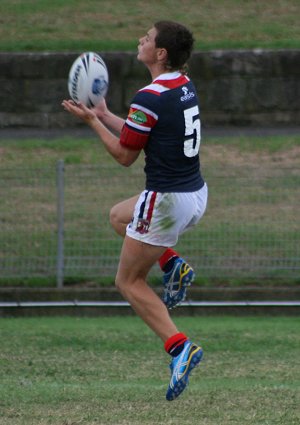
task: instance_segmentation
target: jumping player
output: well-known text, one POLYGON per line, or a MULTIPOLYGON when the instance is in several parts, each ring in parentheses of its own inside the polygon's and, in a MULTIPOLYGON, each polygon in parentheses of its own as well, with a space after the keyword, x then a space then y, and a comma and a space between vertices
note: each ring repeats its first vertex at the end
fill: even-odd
POLYGON ((116 286, 135 311, 142 319, 162 340, 166 350, 172 357, 170 366, 171 372, 171 379, 166 395, 167 400, 172 400, 179 396, 188 384, 189 374, 200 361, 203 353, 202 348, 191 342, 185 334, 178 331, 168 312, 168 308, 173 308, 185 298, 186 288, 194 280, 194 270, 171 248, 177 244, 179 235, 199 222, 206 208, 207 198, 207 187, 200 173, 199 153, 201 133, 198 99, 194 85, 186 74, 186 63, 191 54, 194 40, 191 32, 181 24, 169 21, 159 21, 139 41, 137 58, 150 70, 152 82, 137 92, 131 103, 126 121, 109 111, 104 99, 95 109, 89 109, 82 104, 76 104, 70 100, 64 100, 62 104, 65 109, 83 120, 96 132, 110 154, 122 165, 129 166, 136 160, 143 149, 145 156, 145 168, 146 180, 145 189, 141 194, 115 205, 111 211, 110 220, 117 233, 124 237, 116 279, 116 286), (159 298, 146 281, 149 271, 158 260, 164 273, 164 288, 163 301, 159 298))

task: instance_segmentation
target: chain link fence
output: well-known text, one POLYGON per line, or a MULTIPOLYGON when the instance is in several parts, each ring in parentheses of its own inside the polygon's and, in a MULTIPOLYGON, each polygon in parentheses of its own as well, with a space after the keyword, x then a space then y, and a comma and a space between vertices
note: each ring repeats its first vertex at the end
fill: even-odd
MULTIPOLYGON (((32 169, 18 168, 0 170, 0 280, 40 278, 50 278, 61 288, 67 279, 86 281, 90 279, 113 279, 116 271, 122 240, 112 230, 109 223, 109 212, 112 205, 143 190, 144 178, 142 171, 131 167, 71 165, 59 161, 56 166, 32 169)), ((260 169, 253 164, 247 167, 234 167, 230 175, 219 167, 208 171, 205 176, 209 190, 209 199, 207 211, 199 225, 182 236, 176 248, 194 267, 198 276, 208 280, 245 279, 249 280, 278 279, 286 283, 299 278, 300 262, 300 224, 299 215, 300 185, 300 168, 281 168, 271 163, 260 169)), ((157 275, 159 269, 154 267, 152 274, 157 275)))

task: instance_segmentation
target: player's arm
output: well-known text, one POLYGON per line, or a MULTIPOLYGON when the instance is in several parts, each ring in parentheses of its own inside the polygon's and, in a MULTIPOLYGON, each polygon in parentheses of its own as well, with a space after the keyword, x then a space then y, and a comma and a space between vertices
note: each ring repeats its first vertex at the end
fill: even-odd
POLYGON ((103 98, 100 103, 96 105, 93 109, 97 116, 100 120, 103 123, 113 131, 117 133, 118 134, 120 134, 124 125, 125 121, 125 120, 114 114, 107 108, 106 102, 104 98, 103 98))
POLYGON ((69 112, 81 119, 93 129, 99 137, 103 143, 107 151, 113 156, 116 161, 125 166, 129 166, 136 160, 139 155, 141 148, 135 149, 131 149, 131 147, 120 143, 120 139, 109 130, 98 118, 94 110, 88 108, 84 105, 80 103, 76 103, 71 100, 64 100, 61 105, 69 112))

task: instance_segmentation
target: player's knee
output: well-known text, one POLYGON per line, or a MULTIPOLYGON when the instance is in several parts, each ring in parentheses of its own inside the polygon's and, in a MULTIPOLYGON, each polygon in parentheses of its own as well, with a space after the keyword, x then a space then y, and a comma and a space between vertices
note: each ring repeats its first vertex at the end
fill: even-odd
POLYGON ((114 207, 112 207, 110 211, 110 217, 109 215, 110 221, 110 222, 113 228, 115 229, 116 225, 117 227, 118 220, 118 216, 117 209, 114 207))
POLYGON ((116 288, 121 295, 126 298, 126 285, 123 280, 119 279, 118 274, 115 279, 115 284, 116 288))
POLYGON ((119 209, 113 206, 110 212, 110 221, 111 225, 115 231, 117 233, 122 236, 124 236, 124 231, 123 227, 124 227, 121 222, 121 218, 119 213, 119 209))
POLYGON ((135 292, 136 283, 138 282, 138 278, 136 281, 133 277, 129 278, 129 276, 125 276, 118 273, 115 279, 115 284, 116 288, 121 295, 122 295, 124 299, 129 300, 130 300, 135 292))

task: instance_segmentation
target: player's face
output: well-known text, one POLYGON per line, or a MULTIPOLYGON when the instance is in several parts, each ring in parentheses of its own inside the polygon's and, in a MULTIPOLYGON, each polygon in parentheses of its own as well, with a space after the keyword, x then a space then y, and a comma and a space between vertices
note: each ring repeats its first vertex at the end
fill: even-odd
POLYGON ((155 38, 157 34, 157 30, 155 28, 151 28, 147 33, 147 34, 139 39, 138 51, 138 55, 137 58, 146 65, 150 65, 156 62, 157 60, 157 50, 155 42, 155 38))

